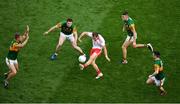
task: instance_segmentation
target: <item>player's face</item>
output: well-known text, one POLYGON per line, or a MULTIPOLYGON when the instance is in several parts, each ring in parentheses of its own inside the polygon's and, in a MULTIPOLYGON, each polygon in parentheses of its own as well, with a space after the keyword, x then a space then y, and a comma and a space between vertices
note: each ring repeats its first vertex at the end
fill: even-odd
POLYGON ((72 22, 67 22, 67 26, 70 27, 72 26, 72 22))
POLYGON ((97 37, 95 36, 94 35, 93 40, 95 40, 95 42, 98 38, 98 35, 97 37))
POLYGON ((121 17, 123 21, 127 21, 128 17, 127 15, 122 15, 121 17))
POLYGON ((21 42, 21 40, 20 36, 16 38, 17 43, 18 42, 21 42))
POLYGON ((157 57, 157 56, 153 54, 153 59, 156 59, 157 57))

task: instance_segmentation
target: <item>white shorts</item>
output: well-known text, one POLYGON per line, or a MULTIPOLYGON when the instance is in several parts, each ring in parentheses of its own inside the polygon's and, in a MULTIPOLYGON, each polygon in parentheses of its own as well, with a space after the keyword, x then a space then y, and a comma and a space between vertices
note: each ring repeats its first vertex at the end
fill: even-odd
POLYGON ((154 82, 156 86, 160 86, 161 83, 161 86, 163 86, 165 79, 164 77, 162 80, 157 80, 154 75, 153 77, 150 78, 154 81, 154 82), (159 82, 161 81, 162 83, 159 82))
MULTIPOLYGON (((128 41, 133 42, 134 40, 134 36, 130 36, 128 34, 125 41, 128 41)), ((136 37, 136 39, 137 39, 137 38, 136 37)))
POLYGON ((8 66, 11 65, 18 64, 17 58, 16 60, 11 60, 7 58, 6 59, 6 63, 8 66))
POLYGON ((75 38, 74 39, 73 33, 69 35, 63 34, 65 33, 60 32, 60 37, 67 39, 72 42, 74 42, 75 38))

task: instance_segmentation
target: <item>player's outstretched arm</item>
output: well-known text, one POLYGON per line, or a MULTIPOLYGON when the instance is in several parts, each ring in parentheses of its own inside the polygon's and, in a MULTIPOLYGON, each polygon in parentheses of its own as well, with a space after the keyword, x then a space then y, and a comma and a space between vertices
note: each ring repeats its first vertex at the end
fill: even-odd
POLYGON ((58 24, 50 28, 48 31, 44 32, 44 35, 50 34, 48 33, 58 28, 61 28, 61 23, 58 23, 58 24))
POLYGON ((85 32, 81 33, 81 34, 78 39, 80 43, 81 42, 82 42, 81 38, 88 34, 88 32, 85 32))
POLYGON ((23 36, 27 36, 29 33, 29 26, 27 24, 26 29, 23 35, 23 36))
POLYGON ((21 48, 23 48, 27 43, 29 39, 29 36, 27 36, 25 41, 23 43, 16 45, 16 47, 21 48))
POLYGON ((110 62, 111 61, 109 57, 108 58, 108 54, 107 50, 106 45, 102 48, 104 49, 104 54, 106 59, 110 62))
POLYGON ((26 29, 23 35, 19 37, 21 37, 21 42, 22 42, 26 39, 29 34, 29 26, 27 24, 26 29))
POLYGON ((29 30, 30 30, 28 25, 27 24, 26 29, 25 35, 26 37, 29 36, 29 30))

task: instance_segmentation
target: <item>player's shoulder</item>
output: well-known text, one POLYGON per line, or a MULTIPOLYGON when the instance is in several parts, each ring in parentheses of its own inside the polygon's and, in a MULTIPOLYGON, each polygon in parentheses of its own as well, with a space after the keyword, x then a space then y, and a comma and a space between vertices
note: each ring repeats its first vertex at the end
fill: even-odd
POLYGON ((104 37, 99 33, 98 32, 98 36, 102 38, 104 37))
POLYGON ((155 59, 154 64, 159 65, 162 63, 162 60, 158 59, 160 60, 156 60, 155 59))
POLYGON ((98 34, 99 38, 104 41, 105 41, 104 37, 99 33, 98 34))
POLYGON ((130 17, 128 19, 128 23, 130 24, 134 24, 134 20, 130 17))
POLYGON ((18 44, 18 41, 17 43, 15 39, 11 41, 11 44, 18 44))
POLYGON ((19 44, 19 43, 14 40, 11 42, 11 47, 14 47, 19 44))
POLYGON ((21 43, 15 42, 14 41, 13 45, 17 45, 21 43))
POLYGON ((129 21, 133 21, 133 20, 130 16, 128 19, 129 21))

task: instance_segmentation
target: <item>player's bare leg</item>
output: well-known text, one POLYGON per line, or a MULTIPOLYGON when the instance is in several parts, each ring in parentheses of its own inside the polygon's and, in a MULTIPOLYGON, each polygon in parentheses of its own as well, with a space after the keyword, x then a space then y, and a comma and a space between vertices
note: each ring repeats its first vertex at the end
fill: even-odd
POLYGON ((137 44, 132 46, 134 47, 132 48, 143 48, 148 46, 145 44, 137 44))
POLYGON ((72 42, 72 47, 78 51, 81 55, 84 55, 84 53, 80 47, 78 46, 77 45, 75 41, 72 42))
POLYGON ((58 52, 66 39, 65 37, 61 36, 59 38, 58 44, 57 44, 55 52, 58 53, 58 52))
POLYGON ((17 74, 17 71, 14 65, 9 65, 11 69, 11 72, 9 73, 7 78, 5 79, 8 80, 9 80, 17 74))
POLYGON ((130 44, 132 44, 132 42, 130 41, 125 41, 122 46, 122 50, 123 56, 122 64, 127 64, 128 63, 127 60, 127 49, 130 44))
POLYGON ((11 73, 11 69, 9 65, 9 61, 6 62, 6 63, 9 69, 9 71, 5 73, 4 72, 5 80, 7 78, 9 73, 11 73))
MULTIPOLYGON (((11 73, 11 70, 7 71, 9 72, 4 73, 5 79, 7 78, 9 73, 11 73)), ((9 69, 10 69, 10 68, 9 67, 9 69)))
POLYGON ((19 67, 18 63, 16 64, 14 64, 14 65, 16 69, 16 71, 19 71, 19 67))
POLYGON ((164 90, 163 86, 160 86, 159 88, 160 92, 160 96, 161 94, 162 96, 167 94, 168 93, 164 90))
POLYGON ((147 47, 151 52, 153 52, 153 48, 151 44, 149 43, 147 44, 132 44, 133 48, 143 48, 147 47))
POLYGON ((96 70, 97 74, 96 79, 98 79, 103 76, 102 72, 101 72, 96 63, 95 64, 96 59, 94 59, 91 64, 92 64, 93 68, 96 70))
POLYGON ((56 59, 56 57, 58 54, 58 52, 66 39, 66 38, 61 35, 59 38, 58 44, 57 44, 55 52, 51 57, 51 61, 52 60, 56 59))
POLYGON ((6 79, 4 81, 4 87, 7 88, 8 88, 9 82, 8 81, 17 74, 17 71, 14 65, 9 65, 9 67, 11 71, 8 75, 6 79))
MULTIPOLYGON (((162 96, 167 94, 167 93, 163 87, 163 82, 165 82, 161 80, 160 83, 159 89, 160 91, 160 95, 162 95, 162 96)), ((164 79, 163 78, 163 80, 164 80, 164 79)))

